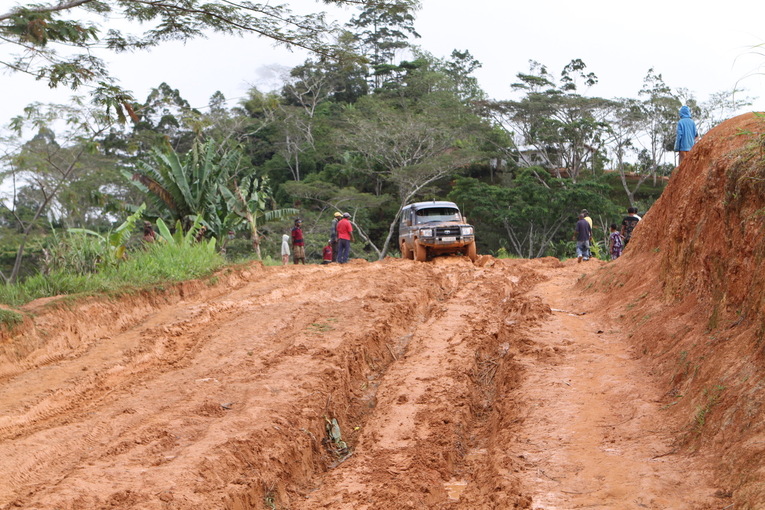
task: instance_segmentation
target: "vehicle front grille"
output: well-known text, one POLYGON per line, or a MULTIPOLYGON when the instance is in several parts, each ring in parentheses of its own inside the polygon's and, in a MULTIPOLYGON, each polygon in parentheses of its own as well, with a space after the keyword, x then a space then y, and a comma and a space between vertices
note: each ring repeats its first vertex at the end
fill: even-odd
POLYGON ((437 227, 435 230, 435 236, 438 237, 446 236, 459 237, 461 233, 461 230, 459 226, 452 227, 437 227))

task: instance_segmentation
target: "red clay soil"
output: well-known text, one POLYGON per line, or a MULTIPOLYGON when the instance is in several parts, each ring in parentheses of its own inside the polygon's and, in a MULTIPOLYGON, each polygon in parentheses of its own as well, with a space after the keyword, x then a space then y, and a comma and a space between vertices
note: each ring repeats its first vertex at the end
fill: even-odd
POLYGON ((323 266, 253 267, 222 272, 207 280, 110 299, 48 300, 29 304, 25 324, 3 334, 0 344, 0 508, 59 509, 451 509, 763 509, 763 323, 761 272, 763 194, 753 162, 762 161, 750 145, 756 135, 737 135, 739 127, 756 131, 760 122, 752 117, 735 119, 705 136, 672 178, 665 194, 639 225, 626 255, 618 261, 498 260, 483 256, 474 264, 458 256, 425 263, 403 260, 323 266), (758 235, 757 241, 741 243, 741 235, 758 235))

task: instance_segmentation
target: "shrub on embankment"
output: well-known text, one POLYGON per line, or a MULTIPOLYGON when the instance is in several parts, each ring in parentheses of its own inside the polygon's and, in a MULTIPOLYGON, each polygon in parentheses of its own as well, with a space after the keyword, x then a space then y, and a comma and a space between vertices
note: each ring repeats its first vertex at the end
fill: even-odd
POLYGON ((668 421, 678 425, 677 447, 697 452, 717 473, 726 494, 733 498, 738 508, 758 508, 765 499, 765 390, 765 275, 761 269, 765 254, 765 116, 748 113, 725 122, 706 134, 672 176, 664 193, 638 225, 625 255, 588 279, 584 286, 608 291, 603 304, 633 340, 636 354, 647 357, 666 389, 665 399, 668 421))

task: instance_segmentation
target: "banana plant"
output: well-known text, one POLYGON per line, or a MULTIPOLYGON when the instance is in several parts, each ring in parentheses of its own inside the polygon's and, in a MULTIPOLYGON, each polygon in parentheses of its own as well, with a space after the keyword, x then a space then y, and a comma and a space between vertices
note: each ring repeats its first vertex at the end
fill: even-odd
POLYGON ((266 178, 260 178, 254 175, 248 175, 238 183, 234 181, 233 190, 226 188, 222 190, 228 209, 242 220, 246 222, 250 230, 253 248, 258 259, 262 258, 260 247, 260 236, 258 230, 258 224, 276 220, 291 215, 297 214, 298 210, 294 208, 286 208, 274 210, 266 210, 267 203, 271 197, 271 191, 266 178))
POLYGON ((105 236, 99 233, 88 229, 78 228, 70 228, 66 230, 69 232, 95 236, 101 240, 107 247, 106 256, 101 264, 113 265, 118 263, 126 258, 127 243, 131 236, 135 228, 136 224, 141 218, 146 208, 146 204, 142 203, 134 213, 127 217, 125 221, 113 230, 110 230, 105 236))
POLYGON ((182 156, 170 147, 156 148, 151 152, 151 160, 138 162, 136 172, 124 172, 125 176, 137 187, 147 194, 158 209, 168 210, 170 219, 174 221, 181 221, 184 231, 188 231, 195 217, 200 216, 204 219, 213 217, 222 198, 221 193, 232 175, 236 174, 244 163, 243 156, 240 150, 231 150, 218 155, 217 145, 212 141, 201 143, 196 142, 186 155, 182 156))
POLYGON ((165 242, 176 245, 180 247, 189 247, 196 242, 202 243, 208 251, 213 252, 216 247, 216 237, 211 237, 197 241, 196 237, 198 233, 203 226, 203 220, 201 216, 196 216, 190 228, 184 232, 180 219, 176 221, 175 229, 172 233, 166 223, 160 217, 156 222, 159 234, 158 238, 161 242, 165 242))

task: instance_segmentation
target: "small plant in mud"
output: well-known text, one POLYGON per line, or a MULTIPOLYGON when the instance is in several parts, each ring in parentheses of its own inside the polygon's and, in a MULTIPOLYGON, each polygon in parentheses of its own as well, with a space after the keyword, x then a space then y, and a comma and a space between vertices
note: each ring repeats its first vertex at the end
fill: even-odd
POLYGON ((329 419, 325 417, 325 426, 327 434, 323 441, 324 444, 330 454, 337 459, 337 464, 341 463, 349 457, 352 453, 350 448, 342 438, 340 426, 336 418, 329 419))
POLYGON ((264 507, 272 510, 276 510, 276 494, 273 485, 264 487, 264 507))
POLYGON ((726 387, 723 385, 717 385, 710 389, 706 388, 703 392, 706 401, 704 405, 698 406, 694 420, 695 424, 694 429, 697 433, 701 433, 703 427, 704 427, 708 415, 712 409, 719 401, 726 387))
POLYGON ((330 317, 331 318, 324 319, 323 321, 311 323, 307 328, 310 332, 315 333, 324 333, 333 330, 334 326, 329 323, 338 321, 336 320, 338 319, 330 317))

